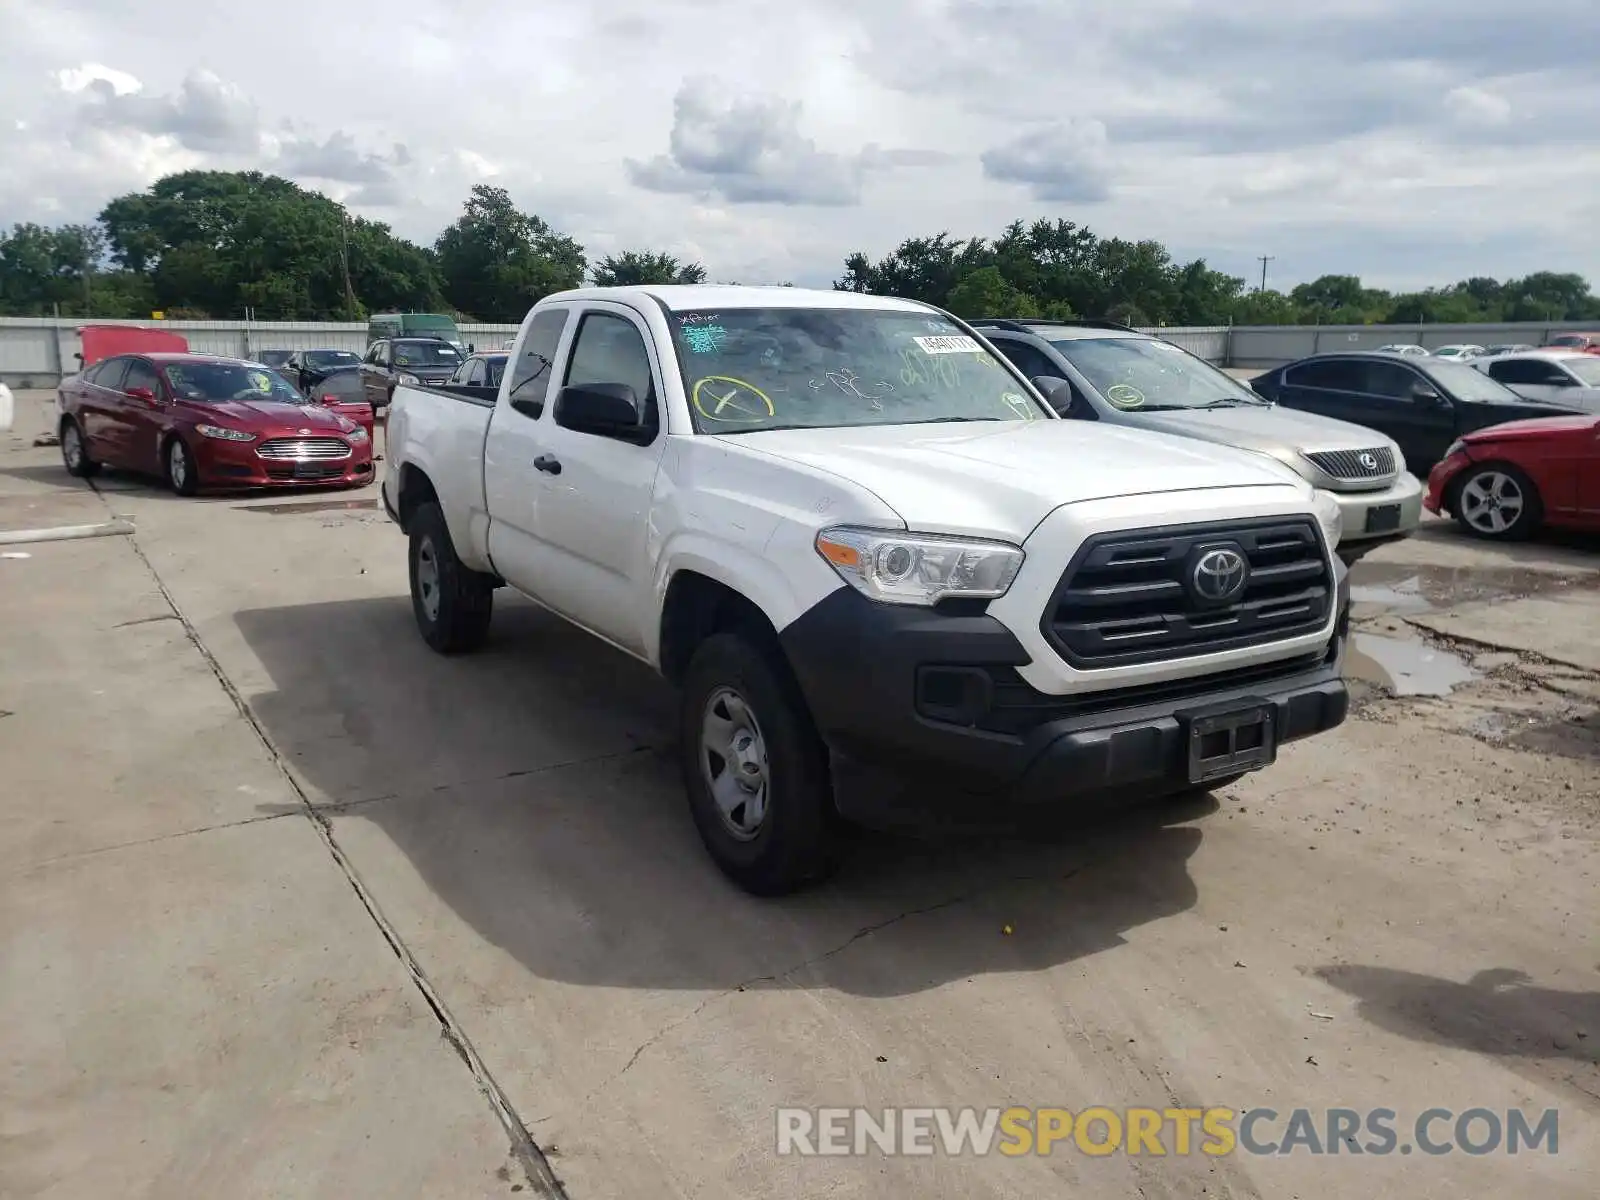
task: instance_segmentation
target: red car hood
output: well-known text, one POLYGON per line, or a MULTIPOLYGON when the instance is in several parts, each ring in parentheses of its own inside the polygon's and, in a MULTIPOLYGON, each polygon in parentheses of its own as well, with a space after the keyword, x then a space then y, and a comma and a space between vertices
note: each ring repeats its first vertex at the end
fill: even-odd
POLYGON ((1512 439, 1534 438, 1564 433, 1575 433, 1593 430, 1600 425, 1600 417, 1592 415, 1575 415, 1524 419, 1487 427, 1467 434, 1463 439, 1468 445, 1512 439))
MULTIPOLYGON (((320 434, 342 434, 345 427, 339 416, 320 405, 301 405, 272 401, 229 401, 204 405, 204 413, 226 418, 241 428, 260 433, 287 429, 294 432, 304 429, 320 434)), ((202 406, 195 406, 198 414, 202 406)))

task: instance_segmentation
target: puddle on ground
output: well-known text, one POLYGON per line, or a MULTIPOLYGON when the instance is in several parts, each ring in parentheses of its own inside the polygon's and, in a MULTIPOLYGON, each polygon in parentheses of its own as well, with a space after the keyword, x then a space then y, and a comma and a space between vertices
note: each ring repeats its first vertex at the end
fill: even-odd
POLYGON ((1527 570, 1522 568, 1413 566, 1360 562, 1351 572, 1351 602, 1368 610, 1355 613, 1359 617, 1378 611, 1413 613, 1449 608, 1462 603, 1513 599, 1556 592, 1576 587, 1592 589, 1600 585, 1600 579, 1592 575, 1527 570))
POLYGON ((1396 696, 1446 696, 1457 686, 1478 679, 1479 675, 1456 656, 1429 646, 1420 641, 1356 632, 1346 658, 1345 674, 1350 677, 1378 684, 1396 696))
POLYGON ((378 503, 376 499, 357 499, 278 503, 261 505, 246 505, 236 506, 246 511, 276 515, 291 514, 308 514, 333 511, 368 510, 377 509, 378 503))

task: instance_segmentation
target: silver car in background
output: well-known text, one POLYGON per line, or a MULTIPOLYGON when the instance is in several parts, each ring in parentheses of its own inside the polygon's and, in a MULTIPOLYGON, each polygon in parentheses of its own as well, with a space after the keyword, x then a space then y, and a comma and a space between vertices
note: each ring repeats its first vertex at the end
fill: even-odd
POLYGON ((985 318, 969 322, 1001 354, 1036 381, 1062 416, 1120 424, 1247 449, 1275 458, 1336 499, 1341 513, 1340 558, 1351 564, 1378 545, 1413 534, 1421 519, 1423 485, 1409 472, 1398 446, 1387 436, 1359 425, 1276 406, 1216 367, 1172 343, 1112 322, 985 318))
POLYGON ((1526 399, 1573 407, 1586 412, 1600 413, 1600 355, 1563 349, 1542 349, 1475 359, 1469 364, 1526 399))

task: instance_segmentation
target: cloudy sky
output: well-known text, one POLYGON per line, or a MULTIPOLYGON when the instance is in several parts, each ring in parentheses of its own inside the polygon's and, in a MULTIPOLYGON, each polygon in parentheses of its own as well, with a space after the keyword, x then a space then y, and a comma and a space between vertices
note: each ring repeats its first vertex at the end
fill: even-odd
POLYGON ((1176 253, 1255 280, 1263 253, 1280 287, 1333 270, 1393 288, 1545 269, 1582 271, 1600 286, 1600 5, 1591 0, 1223 0, 454 0, 388 0, 377 6, 291 0, 231 4, 193 0, 0 0, 0 222, 90 220, 108 199, 176 169, 253 167, 286 175, 426 243, 454 217, 473 182, 491 181, 598 255, 641 246, 704 261, 714 279, 827 283, 852 249, 881 255, 912 233, 996 234, 1011 218, 1068 217, 1107 235, 1160 238, 1176 253))

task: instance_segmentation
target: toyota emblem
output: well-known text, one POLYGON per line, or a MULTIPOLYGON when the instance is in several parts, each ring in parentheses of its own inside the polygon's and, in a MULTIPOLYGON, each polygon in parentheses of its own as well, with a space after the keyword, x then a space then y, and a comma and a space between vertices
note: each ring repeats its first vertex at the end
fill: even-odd
POLYGON ((1369 471, 1377 471, 1379 464, 1376 455, 1370 452, 1362 452, 1358 457, 1358 461, 1361 466, 1369 471))
POLYGON ((1213 603, 1221 603, 1232 599, 1243 590, 1248 577, 1248 563, 1242 554, 1230 548, 1218 548, 1207 551, 1199 557, 1192 571, 1192 584, 1195 592, 1201 599, 1213 603))

